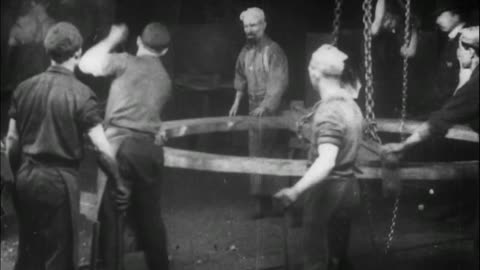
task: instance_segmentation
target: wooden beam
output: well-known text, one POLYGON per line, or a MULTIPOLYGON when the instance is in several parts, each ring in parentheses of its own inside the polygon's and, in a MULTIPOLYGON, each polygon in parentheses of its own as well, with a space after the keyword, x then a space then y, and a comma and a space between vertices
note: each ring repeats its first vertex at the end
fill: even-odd
MULTIPOLYGON (((190 135, 195 135, 216 132, 226 132, 247 130, 253 128, 276 129, 284 129, 296 131, 296 121, 301 116, 297 113, 288 111, 277 117, 269 117, 259 118, 242 116, 236 117, 226 117, 204 118, 182 120, 165 122, 161 130, 166 133, 168 137, 180 137, 190 135)), ((479 135, 467 127, 461 126, 455 126, 447 133, 446 137, 450 139, 474 142, 479 142, 479 135)), ((400 120, 396 119, 377 119, 379 132, 395 133, 399 133, 400 120)), ((422 124, 417 121, 407 121, 405 124, 405 133, 411 133, 422 124)))
MULTIPOLYGON (((238 157, 197 152, 176 149, 165 147, 165 166, 175 168, 228 173, 269 175, 280 176, 291 176, 300 177, 304 175, 307 169, 307 160, 299 160, 275 159, 249 157, 238 157)), ((404 163, 400 169, 400 176, 404 181, 419 180, 451 180, 459 178, 477 177, 479 164, 477 160, 468 162, 442 163, 404 163)), ((356 175, 360 179, 381 179, 382 169, 379 162, 366 162, 360 165, 360 169, 363 173, 356 175)))
MULTIPOLYGON (((208 171, 247 174, 255 174, 281 176, 303 176, 307 168, 307 160, 272 159, 249 157, 238 157, 212 154, 176 149, 165 147, 165 165, 168 167, 208 171)), ((300 115, 299 113, 286 111, 279 117, 256 118, 252 117, 232 117, 202 118, 165 122, 161 133, 165 133, 169 137, 180 137, 188 135, 222 132, 239 131, 255 128, 276 129, 287 129, 296 132, 296 122, 300 115)), ((415 180, 450 180, 460 178, 474 178, 478 176, 479 161, 466 161, 468 162, 432 163, 402 163, 400 170, 400 176, 404 181, 415 180)), ((357 175, 359 179, 381 179, 382 171, 381 163, 378 155, 379 145, 374 145, 364 142, 362 149, 367 151, 359 151, 366 156, 368 152, 369 157, 365 159, 360 158, 360 168, 363 173, 357 175)), ((447 135, 447 138, 478 143, 479 139, 478 134, 465 127, 458 126, 451 129, 447 135)), ((378 125, 380 132, 397 133, 401 121, 392 119, 378 119, 378 125)), ((407 121, 405 125, 405 132, 413 132, 422 122, 407 121)))

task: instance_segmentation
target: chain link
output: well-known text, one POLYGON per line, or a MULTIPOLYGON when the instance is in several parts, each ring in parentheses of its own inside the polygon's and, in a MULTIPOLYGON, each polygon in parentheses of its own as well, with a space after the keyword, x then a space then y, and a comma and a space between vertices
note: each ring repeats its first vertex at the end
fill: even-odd
MULTIPOLYGON (((373 96, 374 92, 373 83, 373 64, 371 51, 372 49, 372 37, 371 28, 373 19, 372 12, 372 0, 364 0, 362 5, 363 13, 364 13, 363 20, 364 28, 363 32, 364 42, 364 57, 365 79, 365 118, 367 122, 367 125, 364 136, 368 137, 378 143, 382 143, 378 135, 377 125, 376 127, 374 109, 375 105, 373 96)), ((369 222, 370 236, 374 251, 378 251, 375 240, 375 234, 373 217, 371 201, 365 185, 362 192, 363 197, 362 199, 365 203, 369 222)))
POLYGON ((398 214, 400 202, 400 197, 401 196, 397 195, 395 200, 391 223, 389 232, 385 246, 385 251, 384 249, 385 254, 388 254, 390 250, 394 237, 397 223, 398 214))
MULTIPOLYGON (((403 57, 403 74, 402 97, 402 107, 401 116, 400 131, 401 140, 404 140, 406 136, 404 132, 407 115, 408 83, 408 75, 409 59, 408 55, 404 54, 403 57)), ((392 215, 390 230, 388 236, 385 247, 385 254, 389 253, 394 237, 395 233, 399 207, 400 201, 400 194, 397 194, 392 215)), ((405 7, 405 19, 404 46, 406 49, 410 45, 411 37, 411 0, 406 0, 405 7)))
MULTIPOLYGON (((408 79, 409 57, 405 54, 403 57, 403 75, 402 96, 402 100, 401 121, 400 128, 399 132, 402 140, 404 140, 406 136, 404 131, 405 127, 405 122, 407 117, 407 113, 408 85, 409 81, 408 79)), ((411 0, 406 0, 405 9, 405 19, 404 42, 404 47, 407 48, 409 47, 411 39, 411 0)))
POLYGON ((363 18, 364 28, 363 34, 364 38, 364 56, 365 78, 365 89, 366 97, 365 101, 366 113, 365 117, 367 121, 368 125, 366 131, 366 135, 368 136, 376 142, 381 144, 381 140, 378 134, 378 129, 376 123, 376 118, 374 110, 375 104, 374 98, 373 75, 372 43, 372 35, 371 28, 373 19, 372 10, 372 0, 364 0, 362 7, 364 14, 363 18))
POLYGON ((333 36, 332 44, 333 46, 337 46, 338 41, 340 32, 341 20, 342 10, 343 0, 335 0, 334 18, 333 25, 332 38, 333 36))

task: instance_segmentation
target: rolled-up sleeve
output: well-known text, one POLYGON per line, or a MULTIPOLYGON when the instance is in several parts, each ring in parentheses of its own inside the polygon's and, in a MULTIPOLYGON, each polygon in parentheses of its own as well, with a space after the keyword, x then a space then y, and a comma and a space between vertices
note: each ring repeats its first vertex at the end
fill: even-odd
POLYGON ((79 124, 83 131, 87 132, 87 131, 101 123, 102 123, 103 119, 101 113, 101 109, 97 101, 95 94, 89 89, 85 88, 82 92, 80 97, 77 115, 77 120, 79 124))
POLYGON ((345 135, 345 129, 346 127, 340 117, 333 112, 317 112, 314 121, 313 129, 314 141, 316 145, 327 144, 332 144, 341 147, 343 143, 343 139, 345 135))
POLYGON ((288 61, 286 56, 282 49, 278 45, 274 45, 269 48, 269 52, 268 63, 269 66, 268 77, 266 85, 266 94, 261 106, 265 108, 271 112, 277 111, 281 104, 282 99, 287 89, 289 81, 288 61))

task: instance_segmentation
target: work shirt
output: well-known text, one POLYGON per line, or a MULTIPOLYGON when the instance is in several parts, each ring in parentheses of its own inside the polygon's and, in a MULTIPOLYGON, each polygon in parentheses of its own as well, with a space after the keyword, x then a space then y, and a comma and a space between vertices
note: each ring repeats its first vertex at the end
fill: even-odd
POLYGON ((461 87, 457 91, 454 96, 451 97, 442 108, 431 115, 428 121, 431 127, 431 131, 436 135, 443 136, 453 125, 460 124, 468 124, 474 131, 478 133, 479 127, 479 68, 477 67, 473 72, 469 80, 461 87))
POLYGON ((354 168, 357 155, 362 140, 363 128, 363 116, 360 109, 354 100, 342 98, 334 98, 320 101, 313 118, 312 131, 312 149, 311 158, 315 160, 318 156, 318 146, 327 143, 335 145, 339 148, 335 166, 330 175, 334 177, 348 178, 354 176, 354 168))
POLYGON ((154 56, 142 56, 138 57, 124 53, 119 54, 110 54, 106 69, 106 73, 115 77, 111 87, 107 104, 105 120, 106 124, 148 133, 156 134, 160 128, 161 124, 161 113, 163 108, 171 94, 171 81, 160 59, 154 56))
POLYGON ((13 95, 9 114, 10 118, 16 120, 21 148, 24 154, 42 159, 46 159, 78 163, 83 157, 83 134, 100 123, 102 120, 96 97, 90 89, 75 78, 73 72, 59 66, 52 66, 47 71, 25 81, 18 86, 13 95))
POLYGON ((237 91, 248 92, 250 109, 251 110, 261 107, 266 108, 271 113, 275 113, 279 108, 281 104, 282 98, 288 86, 289 79, 288 68, 288 61, 286 56, 280 46, 269 38, 265 36, 258 43, 254 44, 249 43, 244 46, 239 55, 236 64, 234 86, 237 91))

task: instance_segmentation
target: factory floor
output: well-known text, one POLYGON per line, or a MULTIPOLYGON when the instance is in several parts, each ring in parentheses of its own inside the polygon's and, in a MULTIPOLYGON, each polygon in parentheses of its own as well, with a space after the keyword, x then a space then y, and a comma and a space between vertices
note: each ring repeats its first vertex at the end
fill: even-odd
MULTIPOLYGON (((283 267, 287 252, 292 266, 289 270, 299 269, 302 252, 302 229, 286 226, 287 222, 282 218, 273 218, 261 220, 252 220, 248 217, 254 212, 254 203, 248 195, 248 176, 172 169, 166 169, 164 180, 164 215, 169 241, 169 253, 173 270, 207 270, 288 269, 283 267)), ((447 213, 456 199, 451 192, 453 183, 436 183, 432 184, 418 183, 413 187, 405 188, 400 203, 399 215, 392 245, 393 254, 387 258, 383 256, 381 251, 375 252, 371 244, 371 231, 374 231, 377 246, 382 247, 390 225, 393 200, 382 196, 379 182, 368 185, 371 198, 373 222, 371 226, 365 208, 357 213, 352 229, 350 256, 355 269, 423 270, 430 269, 472 269, 473 251, 473 237, 472 220, 466 210, 456 209, 463 214, 452 217, 439 219, 440 213, 447 213)), ((11 217, 2 219, 1 244, 1 270, 11 270, 16 256, 17 238, 15 219, 11 217)), ((81 225, 81 253, 82 263, 88 262, 90 231, 90 223, 84 218, 81 225)), ((83 179, 93 179, 95 174, 94 160, 87 155, 87 160, 82 167, 83 179)), ((91 188, 87 182, 83 187, 86 191, 91 188)), ((242 151, 227 150, 243 155, 242 151)), ((189 144, 187 140, 183 145, 187 148, 189 144)), ((227 151, 221 149, 216 152, 227 151)))

